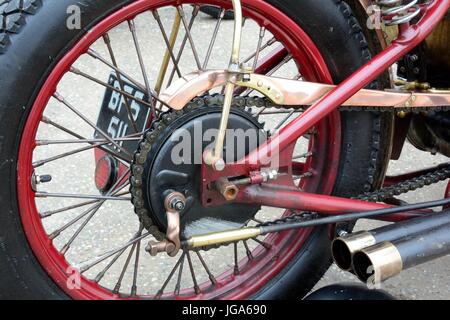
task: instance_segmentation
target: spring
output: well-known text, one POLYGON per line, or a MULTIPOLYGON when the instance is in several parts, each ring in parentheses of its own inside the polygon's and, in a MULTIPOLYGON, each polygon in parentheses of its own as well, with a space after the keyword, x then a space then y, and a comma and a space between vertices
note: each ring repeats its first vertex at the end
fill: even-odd
POLYGON ((381 7, 381 14, 383 18, 384 23, 388 26, 403 24, 409 22, 419 14, 421 10, 418 4, 418 0, 377 0, 378 5, 381 7))

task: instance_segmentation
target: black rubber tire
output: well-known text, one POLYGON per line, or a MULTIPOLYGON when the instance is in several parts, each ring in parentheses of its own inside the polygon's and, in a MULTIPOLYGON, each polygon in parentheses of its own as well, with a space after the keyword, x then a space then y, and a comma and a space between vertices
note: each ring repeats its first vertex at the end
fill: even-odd
MULTIPOLYGON (((220 17, 219 16, 221 11, 221 9, 217 7, 205 5, 207 6, 201 6, 200 11, 216 19, 220 17)), ((226 20, 230 20, 234 19, 234 15, 232 11, 227 11, 225 14, 223 19, 226 20)))
MULTIPOLYGON (((20 221, 16 192, 16 170, 18 149, 23 128, 33 102, 46 77, 56 63, 87 30, 108 15, 131 1, 127 0, 98 1, 94 0, 44 0, 42 6, 40 1, 34 1, 36 7, 33 13, 18 8, 14 14, 18 14, 16 29, 5 29, 5 23, 1 33, 6 40, 0 59, 0 144, 0 174, 4 181, 0 186, 0 287, 0 299, 64 299, 68 298, 40 266, 28 244, 20 221), (74 3, 83 9, 82 30, 70 30, 66 29, 67 7, 74 3)), ((292 17, 311 37, 321 51, 337 83, 366 62, 371 56, 360 27, 348 6, 341 0, 303 0, 300 6, 298 0, 268 0, 274 5, 292 17)), ((391 123, 377 113, 342 113, 343 138, 339 177, 335 190, 336 194, 350 196, 372 189, 379 175, 383 175, 389 148, 384 142, 391 131, 391 123)), ((253 298, 274 299, 300 298, 308 293, 330 265, 329 247, 330 243, 326 228, 318 228, 286 269, 257 294, 253 298)), ((0 17, 11 16, 5 9, 5 4, 17 2, 21 5, 28 1, 0 1, 0 17)))

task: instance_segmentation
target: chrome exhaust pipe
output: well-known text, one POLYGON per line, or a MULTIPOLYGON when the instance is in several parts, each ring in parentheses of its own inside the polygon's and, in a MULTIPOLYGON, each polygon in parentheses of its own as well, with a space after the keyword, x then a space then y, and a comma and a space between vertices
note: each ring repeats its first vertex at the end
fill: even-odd
POLYGON ((398 274, 404 270, 438 258, 445 255, 450 254, 450 222, 448 224, 416 234, 412 236, 392 241, 393 242, 385 241, 364 249, 355 253, 353 257, 353 270, 360 280, 367 283, 376 284, 381 282, 398 274))
POLYGON ((337 266, 346 271, 351 271, 352 267, 352 260, 355 253, 363 249, 385 241, 391 241, 411 236, 424 231, 428 230, 450 223, 450 210, 413 219, 403 222, 396 223, 368 231, 363 231, 354 233, 335 239, 332 243, 332 255, 337 266))
POLYGON ((377 240, 371 232, 367 231, 361 231, 341 237, 337 238, 333 240, 331 249, 332 255, 334 261, 338 267, 345 271, 351 271, 352 267, 352 260, 355 253, 364 248, 369 247, 376 244, 377 240))

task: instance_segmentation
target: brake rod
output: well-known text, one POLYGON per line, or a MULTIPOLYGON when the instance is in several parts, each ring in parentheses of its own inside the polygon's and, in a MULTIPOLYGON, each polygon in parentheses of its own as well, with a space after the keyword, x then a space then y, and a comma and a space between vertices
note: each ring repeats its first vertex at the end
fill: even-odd
MULTIPOLYGON (((235 84, 229 76, 225 85, 225 95, 221 118, 217 137, 215 141, 215 145, 213 149, 206 150, 204 157, 204 162, 215 170, 222 171, 225 166, 225 162, 222 157, 222 155, 227 127, 233 99, 235 84)), ((232 50, 228 71, 231 73, 241 71, 241 67, 239 63, 242 34, 243 18, 241 0, 232 0, 234 15, 234 28, 232 50)))
POLYGON ((254 238, 272 233, 325 225, 351 221, 364 218, 371 218, 385 215, 431 208, 442 206, 450 204, 450 198, 438 200, 383 209, 354 213, 340 215, 297 222, 255 227, 250 227, 194 236, 182 242, 182 247, 189 249, 193 249, 207 246, 225 244, 254 238))

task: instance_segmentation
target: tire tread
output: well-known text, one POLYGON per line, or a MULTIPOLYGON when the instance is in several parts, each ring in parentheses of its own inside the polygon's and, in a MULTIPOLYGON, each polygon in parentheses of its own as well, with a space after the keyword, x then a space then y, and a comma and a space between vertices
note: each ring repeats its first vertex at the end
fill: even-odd
POLYGON ((25 25, 28 16, 36 14, 36 13, 42 5, 42 0, 5 0, 0 2, 0 54, 4 54, 11 43, 11 35, 18 34, 25 25))

